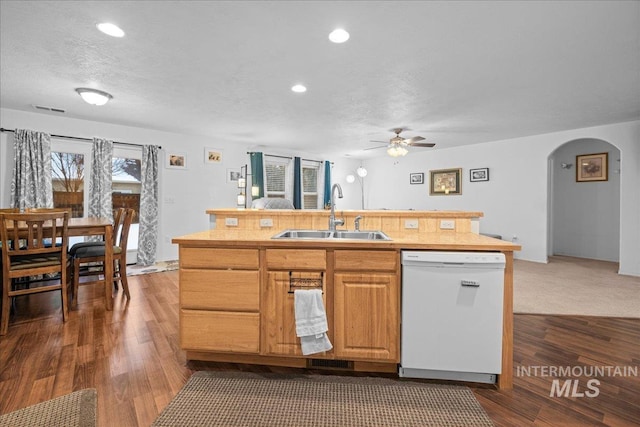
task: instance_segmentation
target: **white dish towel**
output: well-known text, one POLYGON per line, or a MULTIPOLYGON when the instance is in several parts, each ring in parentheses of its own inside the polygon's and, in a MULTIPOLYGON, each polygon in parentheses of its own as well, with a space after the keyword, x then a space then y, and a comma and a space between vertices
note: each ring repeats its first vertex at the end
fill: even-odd
POLYGON ((322 291, 318 289, 310 290, 294 290, 294 303, 296 326, 296 334, 300 338, 302 354, 305 355, 327 351, 332 349, 332 345, 327 336, 328 324, 322 298, 322 291))

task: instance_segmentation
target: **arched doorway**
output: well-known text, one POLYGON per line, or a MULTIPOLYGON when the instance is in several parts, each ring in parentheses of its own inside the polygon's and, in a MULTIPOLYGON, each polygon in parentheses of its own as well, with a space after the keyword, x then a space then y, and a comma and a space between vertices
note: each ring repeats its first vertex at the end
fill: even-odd
POLYGON ((548 255, 561 255, 618 262, 620 257, 620 167, 621 151, 613 145, 600 139, 584 138, 570 141, 560 146, 549 155, 548 246, 548 255), (577 178, 577 170, 582 166, 577 163, 577 156, 607 152, 607 180, 580 182, 577 178))

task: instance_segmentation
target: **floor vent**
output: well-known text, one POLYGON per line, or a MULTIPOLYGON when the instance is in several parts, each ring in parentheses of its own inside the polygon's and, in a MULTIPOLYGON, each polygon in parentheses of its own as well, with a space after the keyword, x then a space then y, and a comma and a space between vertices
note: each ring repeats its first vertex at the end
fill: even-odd
POLYGON ((309 359, 308 362, 308 368, 334 369, 340 369, 353 370, 353 361, 336 360, 316 359, 309 359))
POLYGON ((33 105, 34 108, 38 110, 53 112, 58 113, 64 113, 67 112, 63 109, 51 107, 44 106, 38 105, 33 105))

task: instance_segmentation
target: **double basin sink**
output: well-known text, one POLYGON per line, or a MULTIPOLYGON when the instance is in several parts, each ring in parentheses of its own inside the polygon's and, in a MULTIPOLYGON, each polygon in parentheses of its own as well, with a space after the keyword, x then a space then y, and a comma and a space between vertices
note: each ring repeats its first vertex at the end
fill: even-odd
POLYGON ((340 230, 336 231, 326 230, 301 230, 289 229, 279 233, 272 237, 272 239, 344 239, 367 240, 378 240, 389 241, 391 240, 383 231, 346 231, 340 230))

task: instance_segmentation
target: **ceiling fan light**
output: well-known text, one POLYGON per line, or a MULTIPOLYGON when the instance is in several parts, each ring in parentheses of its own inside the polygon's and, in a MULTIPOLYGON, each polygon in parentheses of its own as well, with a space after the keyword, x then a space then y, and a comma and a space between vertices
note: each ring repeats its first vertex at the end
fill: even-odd
POLYGON ((99 106, 104 105, 114 96, 106 92, 94 89, 88 88, 77 88, 76 91, 82 98, 86 102, 92 105, 95 105, 99 106))
POLYGON ((397 144, 390 144, 387 149, 387 153, 392 157, 396 157, 405 156, 408 152, 408 150, 401 145, 397 144))

